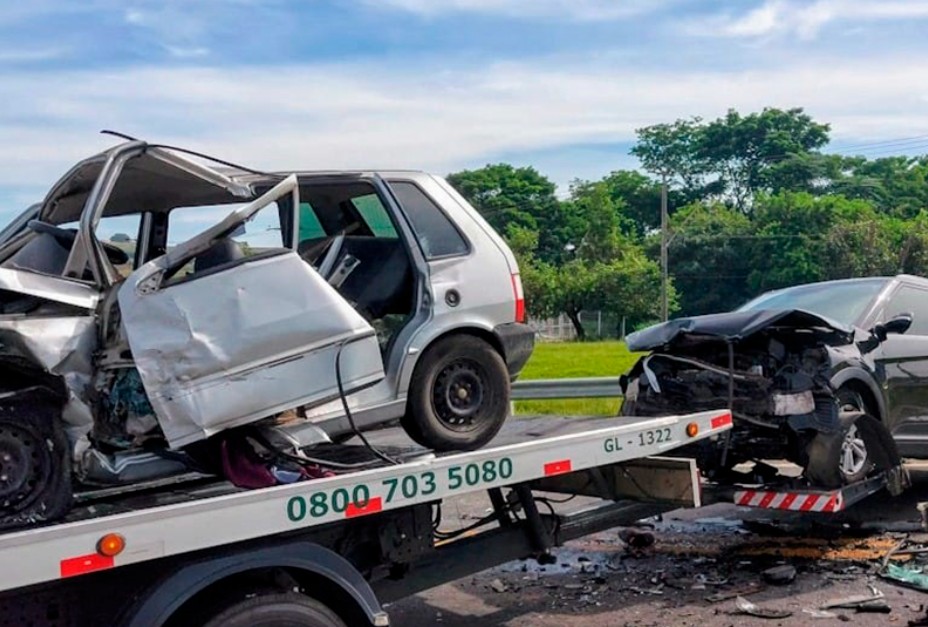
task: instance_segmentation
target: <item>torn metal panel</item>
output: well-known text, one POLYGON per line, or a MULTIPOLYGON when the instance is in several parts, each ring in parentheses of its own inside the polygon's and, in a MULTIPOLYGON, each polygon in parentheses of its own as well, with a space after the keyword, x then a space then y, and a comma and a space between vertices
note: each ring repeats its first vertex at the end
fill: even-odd
POLYGON ((74 445, 86 437, 93 425, 93 414, 87 400, 87 392, 93 371, 92 354, 96 344, 96 328, 93 316, 47 316, 37 317, 12 316, 0 318, 0 349, 5 356, 20 357, 41 367, 48 372, 62 377, 68 397, 62 411, 62 417, 70 442, 74 445))
POLYGON ((0 267, 0 290, 7 290, 90 310, 95 308, 99 300, 100 295, 97 289, 91 285, 28 271, 0 267))
POLYGON ((147 392, 169 442, 174 448, 202 439, 221 430, 269 416, 284 409, 331 400, 338 395, 334 364, 339 345, 345 344, 341 362, 345 390, 349 392, 378 381, 384 377, 379 348, 373 329, 348 303, 295 253, 288 252, 241 263, 225 270, 179 282, 154 292, 140 289, 149 273, 144 268, 128 279, 118 296, 130 345, 147 392))

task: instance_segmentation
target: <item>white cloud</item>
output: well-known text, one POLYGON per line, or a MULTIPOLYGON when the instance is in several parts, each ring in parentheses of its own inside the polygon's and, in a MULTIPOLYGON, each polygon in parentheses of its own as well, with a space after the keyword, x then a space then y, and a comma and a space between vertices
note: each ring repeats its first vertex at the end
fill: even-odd
POLYGON ((814 39, 826 25, 839 22, 868 23, 875 21, 891 21, 928 18, 928 0, 765 0, 762 4, 744 13, 738 14, 730 12, 707 18, 700 18, 688 24, 686 30, 692 34, 746 38, 785 36, 797 36, 802 39, 814 39))
POLYGON ((380 7, 386 6, 426 16, 433 16, 441 14, 467 12, 533 18, 558 18, 580 20, 618 19, 658 10, 669 3, 668 0, 364 0, 368 5, 380 7))
POLYGON ((0 48, 0 64, 7 63, 25 63, 46 61, 61 58, 67 54, 68 49, 64 47, 37 47, 33 48, 0 48))
POLYGON ((48 186, 75 160, 116 141, 96 134, 100 128, 111 128, 156 141, 182 145, 255 167, 273 169, 408 167, 443 172, 513 154, 587 144, 632 141, 636 127, 693 115, 714 118, 731 106, 745 112, 768 106, 803 106, 818 120, 832 123, 836 139, 890 138, 928 133, 928 94, 923 63, 914 58, 854 59, 804 59, 780 68, 751 71, 657 71, 635 67, 598 67, 579 61, 508 63, 450 73, 434 67, 345 64, 217 69, 197 68, 140 68, 105 71, 0 74, 0 187, 48 186))

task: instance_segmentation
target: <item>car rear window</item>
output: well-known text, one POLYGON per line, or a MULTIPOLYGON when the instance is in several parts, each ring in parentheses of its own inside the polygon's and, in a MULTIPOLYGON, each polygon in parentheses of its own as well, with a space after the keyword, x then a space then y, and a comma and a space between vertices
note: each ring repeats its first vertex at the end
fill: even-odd
POLYGON ((417 186, 410 182, 390 181, 390 186, 411 222, 426 258, 430 259, 465 254, 469 251, 468 243, 449 219, 433 201, 417 186))

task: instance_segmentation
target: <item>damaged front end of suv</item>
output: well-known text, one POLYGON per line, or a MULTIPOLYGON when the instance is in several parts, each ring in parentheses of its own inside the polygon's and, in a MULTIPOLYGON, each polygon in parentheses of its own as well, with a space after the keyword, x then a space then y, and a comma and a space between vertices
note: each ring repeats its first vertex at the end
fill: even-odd
POLYGON ((866 353, 879 343, 879 337, 802 310, 749 310, 672 320, 630 335, 626 340, 631 351, 650 351, 621 380, 624 396, 621 415, 656 416, 730 407, 736 424, 730 434, 683 453, 696 456, 705 474, 721 480, 742 462, 784 458, 801 466, 809 482, 830 489, 865 476, 875 464, 888 468, 899 464, 891 437, 877 421, 856 411, 843 411, 842 393, 831 384, 836 369, 853 363, 865 368, 866 353), (849 429, 854 429, 871 455, 857 461, 849 429))

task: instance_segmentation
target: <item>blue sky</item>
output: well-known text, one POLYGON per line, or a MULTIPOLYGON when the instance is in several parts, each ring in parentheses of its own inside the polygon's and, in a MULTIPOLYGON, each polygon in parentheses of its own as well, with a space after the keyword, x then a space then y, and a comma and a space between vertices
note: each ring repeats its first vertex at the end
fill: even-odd
POLYGON ((593 178, 636 163, 627 154, 637 127, 694 115, 716 117, 732 106, 746 112, 767 106, 803 106, 818 120, 831 123, 834 146, 860 146, 852 152, 877 155, 898 150, 928 153, 928 139, 880 146, 874 142, 928 135, 928 0, 744 0, 724 3, 693 0, 345 0, 31 0, 3 3, 0 13, 0 217, 3 221, 43 193, 74 161, 112 143, 97 132, 107 127, 160 142, 176 143, 261 168, 409 167, 441 173, 503 160, 537 167, 564 188, 574 177, 593 178))

